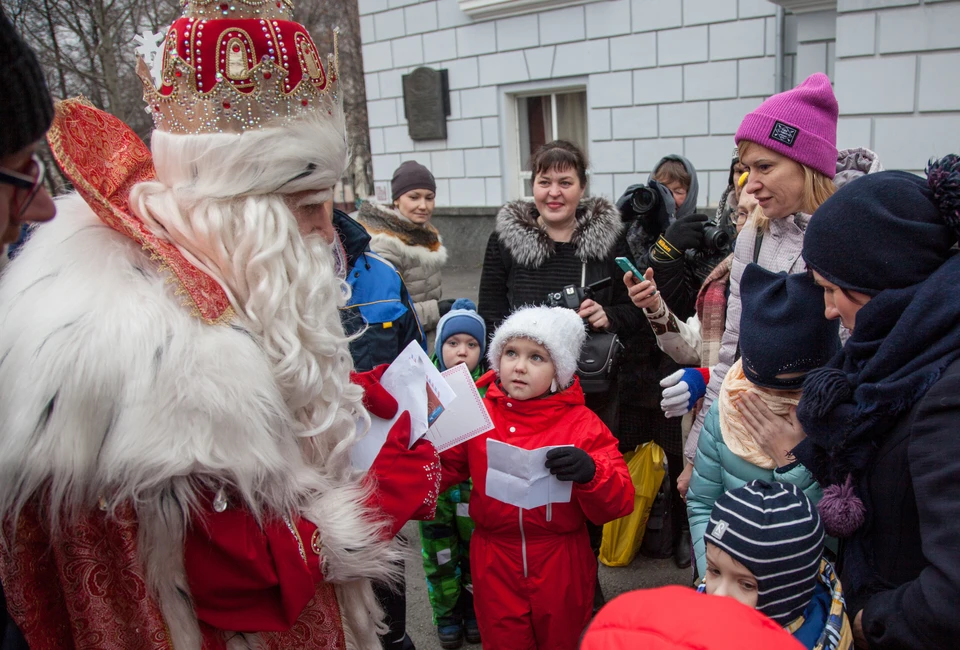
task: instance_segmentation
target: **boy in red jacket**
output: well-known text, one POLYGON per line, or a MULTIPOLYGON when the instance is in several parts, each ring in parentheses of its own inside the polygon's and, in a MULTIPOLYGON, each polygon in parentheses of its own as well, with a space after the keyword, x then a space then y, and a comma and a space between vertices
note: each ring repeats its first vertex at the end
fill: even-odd
POLYGON ((485 650, 574 650, 591 615, 597 566, 585 525, 587 519, 599 525, 631 513, 635 491, 615 438, 597 416, 584 406, 584 397, 574 370, 585 335, 584 324, 574 311, 563 308, 525 307, 512 314, 495 333, 487 354, 492 369, 477 382, 487 389, 485 402, 496 428, 442 454, 443 488, 473 478, 470 512, 477 526, 471 544, 475 607, 485 650), (571 501, 525 510, 491 498, 486 493, 487 438, 528 449, 557 445, 572 445, 548 451, 546 466, 559 480, 574 482, 571 501))

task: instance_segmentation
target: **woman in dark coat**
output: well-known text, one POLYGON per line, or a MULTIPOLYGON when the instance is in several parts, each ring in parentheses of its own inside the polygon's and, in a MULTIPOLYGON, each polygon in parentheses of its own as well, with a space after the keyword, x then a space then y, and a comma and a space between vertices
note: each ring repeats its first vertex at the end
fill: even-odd
MULTIPOLYGON (((492 335, 503 320, 520 306, 547 303, 549 294, 561 291, 570 284, 579 287, 609 278, 610 284, 577 304, 577 311, 592 331, 612 331, 628 346, 636 332, 645 332, 655 348, 655 341, 642 311, 634 306, 621 279, 623 274, 614 262, 615 257, 629 255, 619 210, 609 201, 601 197, 585 198, 587 162, 583 152, 569 142, 555 141, 544 145, 531 157, 534 201, 514 201, 503 206, 497 216, 495 230, 488 240, 480 282, 478 313, 484 319, 488 333, 492 335)), ((618 434, 618 391, 615 379, 610 390, 585 394, 586 406, 595 412, 614 434, 618 434)), ((601 527, 588 525, 592 548, 599 550, 601 527)), ((596 610, 604 602, 598 579, 594 606, 596 610)))
MULTIPOLYGON (((584 154, 572 143, 556 141, 542 146, 532 157, 534 201, 514 201, 503 206, 497 216, 495 230, 488 240, 480 282, 478 313, 482 317, 491 336, 502 321, 520 306, 547 303, 549 293, 560 292, 568 285, 579 287, 609 278, 609 285, 578 303, 578 311, 592 331, 613 331, 623 339, 636 331, 649 330, 642 311, 633 305, 621 280, 623 273, 614 262, 614 257, 628 254, 623 225, 618 208, 602 197, 585 198, 587 164, 584 154)), ((597 413, 614 434, 618 434, 616 388, 605 393, 587 393, 586 405, 597 413)))
POLYGON ((956 648, 960 634, 960 379, 960 260, 956 250, 960 220, 960 158, 949 156, 928 166, 927 181, 906 172, 881 172, 843 187, 816 211, 806 231, 802 254, 816 281, 824 288, 827 318, 840 319, 853 335, 828 366, 808 375, 797 415, 807 437, 793 451, 825 488, 819 507, 827 532, 841 539, 838 566, 858 647, 879 650, 909 648, 956 648))

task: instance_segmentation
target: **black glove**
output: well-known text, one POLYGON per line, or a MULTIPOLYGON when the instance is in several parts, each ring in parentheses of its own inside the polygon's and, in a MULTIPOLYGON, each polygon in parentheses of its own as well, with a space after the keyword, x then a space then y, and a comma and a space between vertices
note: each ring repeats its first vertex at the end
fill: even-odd
POLYGON ((455 301, 454 299, 446 299, 438 301, 438 306, 439 314, 441 317, 447 314, 451 310, 452 306, 455 301))
POLYGON ((572 481, 578 483, 588 483, 594 478, 596 471, 595 463, 589 454, 583 450, 576 447, 561 447, 547 451, 545 467, 561 481, 572 481))
POLYGON ((666 230, 663 237, 667 242, 679 251, 683 251, 702 247, 704 240, 704 226, 708 219, 707 215, 699 214, 693 214, 675 220, 666 230))

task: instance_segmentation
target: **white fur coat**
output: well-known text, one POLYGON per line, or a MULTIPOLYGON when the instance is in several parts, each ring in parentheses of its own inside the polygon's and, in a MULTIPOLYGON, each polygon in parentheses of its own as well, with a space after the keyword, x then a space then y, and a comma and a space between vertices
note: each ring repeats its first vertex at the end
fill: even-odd
MULTIPOLYGON (((325 578, 336 585, 348 648, 379 649, 376 632, 380 614, 369 580, 389 578, 400 549, 380 540, 377 519, 362 505, 368 494, 359 473, 332 478, 310 466, 299 440, 289 434, 291 417, 256 338, 237 325, 207 325, 191 314, 171 277, 135 243, 102 224, 78 195, 58 200, 58 218, 38 228, 19 256, 5 269, 0 288, 0 509, 5 516, 15 515, 39 488, 49 485, 53 512, 81 513, 95 507, 102 496, 110 504, 133 502, 140 527, 138 546, 147 580, 163 612, 176 649, 199 649, 201 634, 191 604, 177 593, 188 593, 182 554, 186 520, 201 482, 226 485, 244 496, 253 511, 293 512, 316 523, 323 537, 325 578)), ((236 635, 230 648, 258 648, 257 635, 236 635)))

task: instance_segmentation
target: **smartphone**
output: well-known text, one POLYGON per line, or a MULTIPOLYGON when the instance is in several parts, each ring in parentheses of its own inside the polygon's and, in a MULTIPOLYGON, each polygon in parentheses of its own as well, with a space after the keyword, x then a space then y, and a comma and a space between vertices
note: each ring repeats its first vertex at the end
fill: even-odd
POLYGON ((640 282, 646 281, 643 275, 627 257, 621 257, 615 257, 615 262, 617 265, 624 273, 631 272, 636 280, 640 282))

